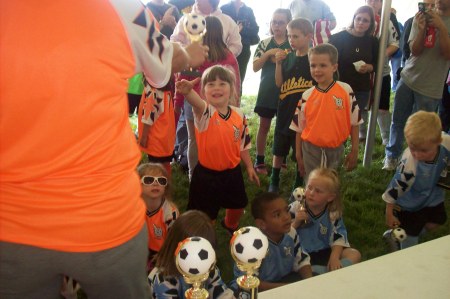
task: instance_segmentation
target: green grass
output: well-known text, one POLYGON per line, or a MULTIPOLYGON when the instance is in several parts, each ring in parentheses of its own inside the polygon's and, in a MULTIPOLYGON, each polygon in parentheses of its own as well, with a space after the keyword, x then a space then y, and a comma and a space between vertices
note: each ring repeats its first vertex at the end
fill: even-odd
MULTIPOLYGON (((374 258, 387 253, 381 238, 382 233, 386 230, 384 214, 385 206, 381 196, 394 173, 381 170, 384 153, 384 148, 381 143, 378 130, 375 145, 371 167, 363 167, 362 162, 364 151, 364 145, 360 145, 359 165, 357 169, 351 172, 341 172, 342 196, 344 200, 344 218, 350 241, 352 246, 360 251, 364 260, 374 258)), ((226 232, 220 225, 216 225, 219 243, 217 249, 218 265, 221 269, 224 280, 228 281, 232 279, 232 268, 233 262, 229 252, 229 238, 226 232)), ((188 196, 188 182, 187 175, 176 166, 173 171, 173 197, 181 212, 186 210, 188 196)), ((255 102, 255 96, 243 96, 241 107, 249 120, 250 133, 254 144, 259 122, 258 116, 253 113, 253 109, 255 102)), ((287 171, 281 173, 280 194, 285 198, 289 197, 295 175, 295 166, 293 161, 289 160, 287 171)), ((249 183, 244 174, 247 194, 250 202, 258 192, 267 190, 270 178, 260 176, 261 188, 249 183)), ((266 150, 266 164, 271 165, 272 157, 271 150, 272 146, 274 122, 273 120, 266 150)), ((436 232, 426 236, 425 240, 436 238, 450 233, 450 222, 448 222, 436 232)), ((253 220, 250 214, 248 206, 244 215, 241 220, 241 226, 253 225, 253 220)), ((251 151, 252 158, 256 157, 254 145, 251 151)), ((218 222, 224 215, 224 211, 220 212, 218 222)), ((450 216, 450 206, 447 204, 447 212, 450 216)), ((269 165, 269 174, 271 168, 269 165)), ((448 194, 446 199, 450 198, 448 194)))

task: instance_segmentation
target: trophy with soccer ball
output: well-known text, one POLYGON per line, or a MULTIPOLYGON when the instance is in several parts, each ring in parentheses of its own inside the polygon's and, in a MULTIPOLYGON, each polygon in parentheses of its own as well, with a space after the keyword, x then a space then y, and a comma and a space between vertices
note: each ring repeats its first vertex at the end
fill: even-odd
POLYGON ((390 237, 394 240, 400 243, 402 243, 407 237, 407 235, 404 229, 398 226, 394 228, 393 228, 390 233, 390 237))
MULTIPOLYGON (((203 37, 206 32, 206 21, 204 17, 200 15, 194 13, 190 13, 186 15, 183 23, 185 31, 189 38, 191 43, 196 42, 202 42, 203 37)), ((189 70, 185 70, 180 73, 191 76, 196 77, 201 77, 201 73, 189 67, 189 70)))
POLYGON ((231 254, 237 265, 240 270, 246 274, 237 278, 237 283, 239 287, 239 294, 238 298, 250 298, 254 299, 257 298, 257 289, 260 282, 258 278, 254 275, 257 269, 260 267, 262 260, 266 255, 268 251, 268 239, 258 228, 249 226, 248 227, 244 227, 234 232, 232 239, 230 241, 230 248, 231 254))
MULTIPOLYGON (((290 198, 291 204, 291 211, 295 212, 299 211, 303 211, 306 209, 305 206, 306 197, 304 188, 300 187, 298 187, 294 189, 290 198)), ((308 220, 303 220, 301 224, 300 225, 302 226, 308 223, 308 220)))
POLYGON ((206 21, 204 17, 200 15, 193 13, 189 13, 191 14, 187 14, 185 18, 183 23, 185 32, 186 32, 191 42, 201 42, 203 37, 206 32, 206 21))
POLYGON ((203 282, 208 278, 209 274, 214 268, 216 261, 215 251, 209 241, 201 237, 190 237, 180 242, 175 252, 176 264, 178 270, 182 275, 186 283, 193 286, 185 292, 185 299, 205 299, 209 297, 208 291, 202 287, 203 282))

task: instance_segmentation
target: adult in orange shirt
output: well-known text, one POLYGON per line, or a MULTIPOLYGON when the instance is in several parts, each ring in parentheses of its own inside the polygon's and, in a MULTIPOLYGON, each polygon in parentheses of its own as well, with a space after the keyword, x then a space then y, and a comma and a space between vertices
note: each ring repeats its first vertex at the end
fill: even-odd
POLYGON ((144 298, 149 297, 145 271, 147 250, 145 222, 145 207, 140 195, 140 184, 135 168, 141 156, 129 126, 126 93, 128 84, 127 79, 139 72, 144 72, 148 81, 155 87, 164 87, 172 73, 193 64, 202 64, 208 49, 196 43, 185 50, 178 45, 170 43, 156 28, 155 22, 142 3, 136 0, 99 0, 90 2, 76 1, 67 6, 66 2, 1 1, 0 6, 0 54, 2 62, 0 66, 0 174, 0 298, 57 298, 64 274, 78 280, 89 298, 144 298))

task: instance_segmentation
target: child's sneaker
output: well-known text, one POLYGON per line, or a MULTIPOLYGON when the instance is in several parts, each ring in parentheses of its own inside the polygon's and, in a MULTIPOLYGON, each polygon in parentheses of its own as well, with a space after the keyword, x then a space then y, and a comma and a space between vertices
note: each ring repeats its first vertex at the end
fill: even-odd
POLYGON ((254 168, 256 173, 264 175, 268 175, 268 173, 267 168, 265 164, 254 164, 254 168))
POLYGON ((391 158, 386 156, 383 162, 384 162, 382 169, 385 170, 391 171, 396 169, 398 162, 398 160, 394 158, 391 158))
MULTIPOLYGON (((220 222, 221 226, 225 229, 230 236, 233 236, 233 234, 235 231, 235 230, 227 226, 226 227, 225 220, 226 219, 222 219, 220 222)), ((237 228, 236 229, 237 231, 237 228)))
POLYGON ((391 234, 392 230, 390 229, 383 233, 383 238, 388 247, 388 248, 390 252, 394 252, 400 250, 400 243, 391 236, 391 234))

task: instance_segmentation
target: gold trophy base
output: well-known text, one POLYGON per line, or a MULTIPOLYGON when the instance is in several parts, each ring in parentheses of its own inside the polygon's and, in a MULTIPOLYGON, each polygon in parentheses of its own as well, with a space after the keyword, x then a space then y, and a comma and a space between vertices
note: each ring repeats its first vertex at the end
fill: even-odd
POLYGON ((207 299, 209 296, 209 294, 207 290, 205 289, 199 289, 189 288, 185 293, 185 298, 190 299, 207 299))

